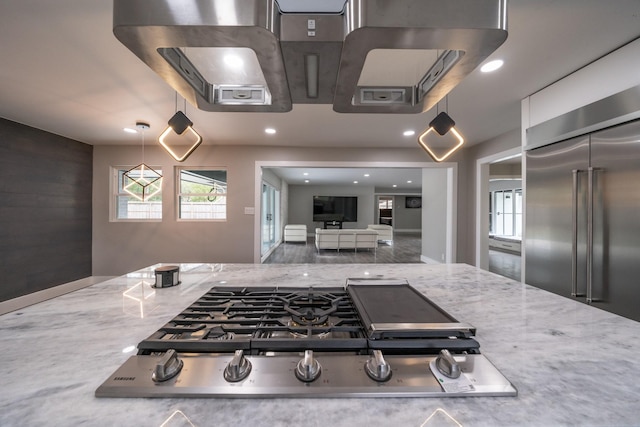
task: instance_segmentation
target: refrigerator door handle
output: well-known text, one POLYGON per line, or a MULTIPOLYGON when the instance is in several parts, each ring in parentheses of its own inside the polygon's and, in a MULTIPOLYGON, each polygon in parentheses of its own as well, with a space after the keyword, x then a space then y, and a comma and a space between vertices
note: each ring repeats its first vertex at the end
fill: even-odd
POLYGON ((593 300, 592 298, 593 284, 593 231, 594 185, 594 167, 588 167, 588 181, 587 220, 587 257, 586 261, 587 269, 587 274, 586 281, 587 285, 586 300, 587 304, 591 304, 593 300))
MULTIPOLYGON (((594 240, 594 209, 595 197, 594 193, 596 190, 595 186, 598 172, 602 171, 602 168, 588 167, 588 184, 587 229, 587 286, 586 301, 588 305, 599 300, 593 297, 593 262, 594 240)), ((599 203, 603 202, 599 198, 599 203)))
POLYGON ((584 296, 578 293, 578 232, 579 234, 578 225, 578 219, 579 211, 578 207, 579 203, 579 193, 578 189, 579 181, 579 174, 584 171, 576 169, 572 170, 573 177, 572 192, 572 271, 571 294, 572 297, 584 296))

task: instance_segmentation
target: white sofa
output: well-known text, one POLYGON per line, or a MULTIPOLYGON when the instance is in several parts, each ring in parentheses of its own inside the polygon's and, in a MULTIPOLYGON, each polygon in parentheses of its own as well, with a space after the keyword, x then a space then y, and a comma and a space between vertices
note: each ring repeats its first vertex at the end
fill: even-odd
POLYGON ((393 227, 389 225, 379 224, 369 224, 366 228, 378 232, 378 240, 388 241, 393 242, 393 227))
POLYGON ((303 224, 287 224, 284 228, 284 242, 307 242, 307 226, 303 224))
POLYGON ((322 249, 335 249, 339 251, 341 249, 354 249, 355 252, 359 249, 377 249, 378 234, 375 230, 363 229, 326 229, 316 228, 315 235, 315 244, 318 252, 322 249))

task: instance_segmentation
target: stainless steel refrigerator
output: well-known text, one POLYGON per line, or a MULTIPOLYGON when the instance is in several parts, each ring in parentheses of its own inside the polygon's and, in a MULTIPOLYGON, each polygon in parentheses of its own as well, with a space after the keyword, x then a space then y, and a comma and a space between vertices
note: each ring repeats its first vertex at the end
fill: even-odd
POLYGON ((525 252, 526 283, 572 298, 635 320, 640 320, 640 120, 528 151, 526 155, 526 219, 525 252))

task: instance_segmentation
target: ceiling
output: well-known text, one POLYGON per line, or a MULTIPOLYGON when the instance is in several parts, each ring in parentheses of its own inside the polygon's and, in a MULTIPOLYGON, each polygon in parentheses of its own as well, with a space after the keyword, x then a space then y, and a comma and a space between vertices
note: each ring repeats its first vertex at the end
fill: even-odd
MULTIPOLYGON (((175 111, 175 92, 115 38, 112 31, 112 0, 3 0, 0 7, 0 116, 8 119, 94 145, 140 144, 140 137, 123 132, 123 127, 134 127, 137 120, 149 122, 152 128, 146 133, 154 138, 160 134, 175 111)), ((510 0, 508 6, 508 39, 489 59, 503 59, 506 63, 499 71, 487 74, 475 71, 453 90, 448 97, 448 111, 469 144, 477 144, 520 126, 520 100, 640 36, 640 2, 636 0, 510 0)), ((229 145, 355 147, 417 147, 416 136, 404 137, 402 132, 411 128, 419 134, 436 114, 434 110, 421 114, 344 114, 334 112, 331 105, 296 105, 287 113, 228 113, 199 111, 189 104, 186 112, 207 145, 229 145), (267 126, 278 131, 271 135, 264 132, 267 126)))
POLYGON ((331 186, 340 184, 346 186, 372 186, 377 188, 377 192, 391 192, 400 191, 419 192, 422 186, 422 171, 418 168, 350 168, 346 167, 338 168, 309 168, 287 167, 280 167, 276 168, 269 168, 281 178, 291 185, 310 185, 331 186))

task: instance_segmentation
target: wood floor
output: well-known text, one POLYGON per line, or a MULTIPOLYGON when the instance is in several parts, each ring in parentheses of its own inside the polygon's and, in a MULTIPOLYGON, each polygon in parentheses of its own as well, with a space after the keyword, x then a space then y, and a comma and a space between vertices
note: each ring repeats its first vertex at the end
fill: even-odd
POLYGON ((508 277, 517 281, 521 280, 521 255, 494 250, 489 250, 489 271, 508 277))
POLYGON ((361 249, 357 251, 344 249, 339 251, 330 249, 316 250, 313 237, 309 237, 307 243, 283 243, 263 262, 270 264, 281 264, 298 263, 302 264, 325 263, 420 263, 421 243, 421 233, 395 233, 393 243, 379 242, 378 249, 361 249))
MULTIPOLYGON (((314 244, 314 237, 309 237, 307 243, 282 243, 263 263, 273 264, 356 263, 420 263, 421 243, 421 233, 395 233, 393 243, 379 242, 377 250, 362 249, 357 251, 351 250, 322 250, 318 252, 314 244)), ((491 250, 489 260, 489 271, 520 281, 520 256, 498 251, 491 250)))

